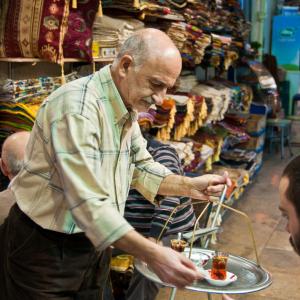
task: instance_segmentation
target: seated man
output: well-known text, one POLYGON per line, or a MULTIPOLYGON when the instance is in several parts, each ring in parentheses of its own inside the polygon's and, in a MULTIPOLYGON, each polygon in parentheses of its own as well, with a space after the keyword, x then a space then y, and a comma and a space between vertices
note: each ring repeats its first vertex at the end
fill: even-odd
MULTIPOLYGON (((30 133, 26 131, 22 131, 13 134, 6 138, 2 146, 2 152, 0 160, 0 167, 3 174, 8 177, 10 181, 18 174, 23 165, 23 160, 25 152, 26 145, 29 139, 30 133)), ((0 193, 0 223, 1 225, 8 214, 11 207, 14 203, 10 189, 8 188, 0 193)))
MULTIPOLYGON (((164 237, 163 242, 168 244, 171 235, 191 229, 195 221, 195 216, 192 204, 191 199, 187 197, 164 197, 160 202, 160 206, 155 206, 148 201, 136 190, 131 190, 126 203, 124 215, 126 219, 138 232, 152 240, 156 241, 160 236, 164 237), (184 204, 186 205, 178 209, 170 219, 163 233, 162 232, 164 226, 175 207, 184 204)), ((180 161, 175 149, 171 146, 157 141, 154 137, 149 134, 144 132, 144 137, 147 141, 147 149, 156 162, 163 164, 175 174, 183 175, 183 172, 180 161)), ((158 293, 160 285, 149 280, 135 270, 126 295, 126 299, 130 300, 141 299, 154 299, 158 293)), ((141 128, 143 132, 146 128, 141 128)))

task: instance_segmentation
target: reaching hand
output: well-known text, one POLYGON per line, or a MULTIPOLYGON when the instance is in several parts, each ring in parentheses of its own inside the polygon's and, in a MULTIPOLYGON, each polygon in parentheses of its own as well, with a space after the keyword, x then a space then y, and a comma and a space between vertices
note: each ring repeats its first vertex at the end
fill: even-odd
POLYGON ((203 175, 198 177, 191 178, 190 180, 191 186, 190 193, 190 197, 195 199, 204 200, 212 200, 220 196, 224 188, 224 185, 230 186, 231 185, 231 181, 229 177, 227 172, 225 172, 223 176, 212 174, 203 175))
POLYGON ((195 265, 187 258, 183 255, 175 251, 170 248, 164 247, 158 247, 158 251, 152 254, 154 255, 146 261, 150 267, 158 276, 163 282, 171 284, 179 288, 182 288, 188 285, 191 285, 195 280, 203 278, 197 270, 195 265))

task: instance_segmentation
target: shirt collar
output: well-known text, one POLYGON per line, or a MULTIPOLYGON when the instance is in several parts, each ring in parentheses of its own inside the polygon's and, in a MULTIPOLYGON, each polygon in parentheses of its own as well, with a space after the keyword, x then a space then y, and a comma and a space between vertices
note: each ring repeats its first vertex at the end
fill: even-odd
POLYGON ((101 85, 105 95, 110 103, 114 112, 114 120, 115 124, 120 124, 121 126, 125 123, 128 118, 131 118, 131 121, 137 121, 138 115, 137 116, 137 111, 133 110, 129 111, 126 107, 116 86, 111 75, 111 69, 110 71, 111 64, 104 66, 99 72, 98 71, 101 84, 101 85))

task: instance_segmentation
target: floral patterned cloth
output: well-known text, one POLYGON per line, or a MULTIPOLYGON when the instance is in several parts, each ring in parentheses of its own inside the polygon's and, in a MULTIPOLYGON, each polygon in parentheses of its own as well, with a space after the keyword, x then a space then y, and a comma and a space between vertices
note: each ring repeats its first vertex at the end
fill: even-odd
POLYGON ((63 47, 63 51, 64 57, 85 59, 91 62, 92 58, 92 28, 95 18, 96 13, 98 8, 99 0, 77 0, 77 9, 71 9, 68 18, 68 28, 66 34, 64 38, 63 47))
POLYGON ((66 27, 69 7, 68 1, 62 0, 14 0, 8 1, 1 1, 0 38, 0 57, 38 57, 47 59, 51 61, 58 61, 60 52, 59 46, 63 38, 66 27))
POLYGON ((77 0, 77 9, 71 9, 72 1, 64 0, 5 0, 0 2, 0 57, 17 57, 40 58, 46 59, 55 62, 59 61, 62 57, 90 59, 92 58, 91 46, 92 32, 92 27, 97 9, 98 9, 99 0, 77 0))

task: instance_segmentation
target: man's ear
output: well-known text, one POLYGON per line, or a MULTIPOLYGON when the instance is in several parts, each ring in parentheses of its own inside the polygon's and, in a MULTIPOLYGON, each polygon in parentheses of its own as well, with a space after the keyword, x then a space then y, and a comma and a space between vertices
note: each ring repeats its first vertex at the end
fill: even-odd
POLYGON ((8 169, 7 167, 3 161, 4 160, 0 158, 0 165, 1 171, 3 174, 4 175, 8 177, 9 171, 8 173, 8 169))
POLYGON ((131 55, 126 54, 120 59, 119 66, 119 76, 122 78, 126 77, 128 72, 133 66, 133 59, 131 55))

